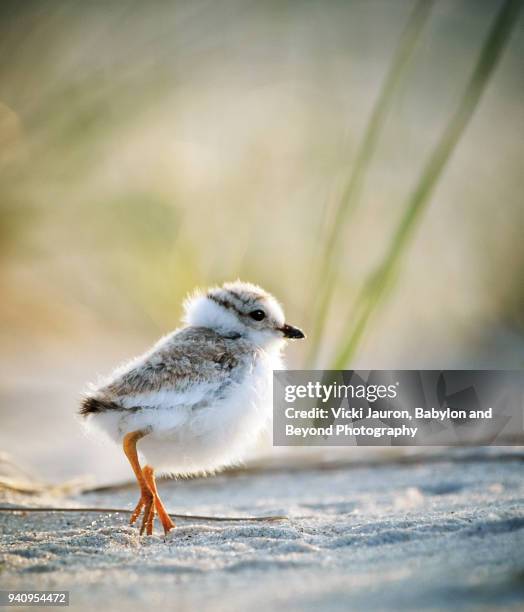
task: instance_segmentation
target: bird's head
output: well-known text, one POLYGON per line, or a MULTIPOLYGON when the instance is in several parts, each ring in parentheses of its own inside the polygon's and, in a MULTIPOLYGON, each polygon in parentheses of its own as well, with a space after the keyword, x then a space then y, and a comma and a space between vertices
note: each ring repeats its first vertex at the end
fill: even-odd
POLYGON ((215 287, 203 292, 198 292, 187 298, 184 304, 185 312, 184 320, 188 325, 207 327, 222 333, 237 333, 261 347, 267 347, 273 344, 278 344, 285 339, 298 339, 306 337, 299 328, 286 324, 282 308, 278 302, 273 296, 256 285, 239 281, 225 283, 222 287, 215 287))

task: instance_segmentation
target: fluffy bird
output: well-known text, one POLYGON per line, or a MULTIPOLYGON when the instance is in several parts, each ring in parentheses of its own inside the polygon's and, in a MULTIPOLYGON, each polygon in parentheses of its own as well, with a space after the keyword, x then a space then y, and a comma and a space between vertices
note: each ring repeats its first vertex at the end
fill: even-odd
POLYGON ((155 482, 155 470, 178 475, 211 472, 240 461, 271 419, 272 371, 282 368, 281 353, 286 340, 305 338, 301 330, 286 323, 282 308, 273 296, 256 285, 237 281, 194 294, 184 301, 184 325, 161 339, 147 352, 115 370, 108 379, 95 386, 83 397, 80 413, 87 424, 101 430, 122 445, 140 488, 140 498, 130 520, 131 525, 142 515, 140 534, 152 535, 154 518, 157 514, 165 533, 175 526, 160 499, 155 482), (138 455, 137 442, 147 463, 142 468, 138 455))

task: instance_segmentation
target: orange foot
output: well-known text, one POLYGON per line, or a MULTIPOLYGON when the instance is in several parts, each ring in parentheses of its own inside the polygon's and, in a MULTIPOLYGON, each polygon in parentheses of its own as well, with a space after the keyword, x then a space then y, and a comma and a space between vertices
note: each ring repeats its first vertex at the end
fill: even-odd
POLYGON ((131 516, 130 525, 134 524, 143 512, 143 515, 140 530, 140 536, 145 532, 148 535, 152 535, 155 514, 157 513, 166 535, 175 525, 167 512, 158 494, 153 468, 150 466, 145 466, 142 470, 146 486, 141 487, 141 497, 131 516))

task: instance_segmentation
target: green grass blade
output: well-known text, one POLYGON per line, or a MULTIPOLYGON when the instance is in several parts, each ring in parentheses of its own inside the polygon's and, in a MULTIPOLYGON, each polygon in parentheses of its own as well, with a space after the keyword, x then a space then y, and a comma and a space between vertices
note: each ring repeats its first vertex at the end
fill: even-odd
POLYGON ((363 138, 358 150, 351 174, 341 197, 321 252, 317 257, 318 262, 317 281, 313 285, 316 295, 315 303, 312 310, 314 314, 310 328, 308 361, 310 365, 316 357, 325 326, 330 304, 336 287, 338 252, 342 232, 347 226, 348 221, 358 204, 366 174, 393 99, 394 94, 412 55, 422 30, 429 17, 430 11, 434 0, 418 0, 403 32, 365 130, 363 138))
POLYGON ((521 0, 506 0, 502 6, 483 45, 478 61, 460 102, 449 122, 421 175, 417 184, 409 199, 403 215, 381 265, 373 276, 372 281, 363 288, 358 299, 359 310, 348 334, 344 334, 348 339, 338 352, 330 368, 341 369, 352 359, 359 345, 371 317, 383 302, 386 291, 391 285, 400 260, 406 249, 423 212, 429 202, 432 192, 475 110, 508 41, 516 21, 522 4, 521 0))

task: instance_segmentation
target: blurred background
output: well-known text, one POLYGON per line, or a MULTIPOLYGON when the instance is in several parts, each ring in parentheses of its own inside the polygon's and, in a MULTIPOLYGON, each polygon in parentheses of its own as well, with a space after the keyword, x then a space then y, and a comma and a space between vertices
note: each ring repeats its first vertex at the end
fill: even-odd
POLYGON ((3 1, 0 10, 0 421, 0 449, 48 481, 92 473, 100 482, 130 476, 121 450, 85 438, 75 418, 79 396, 87 382, 143 349, 178 325, 183 297, 194 288, 238 278, 258 283, 282 300, 289 320, 308 331, 308 341, 288 347, 288 367, 409 368, 522 368, 524 364, 524 255, 523 156, 524 30, 513 3, 494 0, 247 1, 59 2, 3 1))

